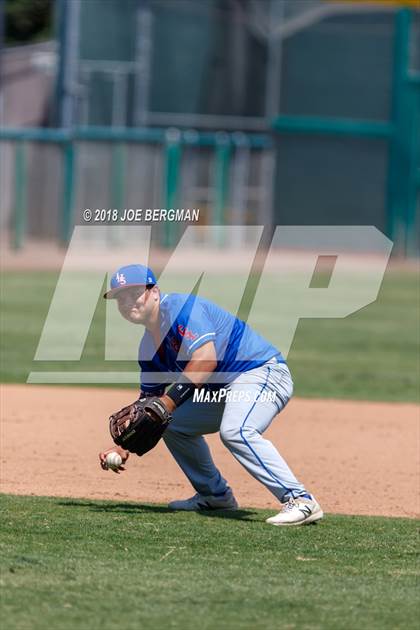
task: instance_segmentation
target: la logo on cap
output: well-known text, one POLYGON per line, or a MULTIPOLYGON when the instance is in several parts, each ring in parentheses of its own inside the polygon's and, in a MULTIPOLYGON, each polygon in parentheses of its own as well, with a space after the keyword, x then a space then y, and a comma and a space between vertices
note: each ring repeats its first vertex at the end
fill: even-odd
POLYGON ((125 275, 121 273, 117 273, 116 276, 117 281, 120 285, 124 285, 126 284, 126 280, 125 275))

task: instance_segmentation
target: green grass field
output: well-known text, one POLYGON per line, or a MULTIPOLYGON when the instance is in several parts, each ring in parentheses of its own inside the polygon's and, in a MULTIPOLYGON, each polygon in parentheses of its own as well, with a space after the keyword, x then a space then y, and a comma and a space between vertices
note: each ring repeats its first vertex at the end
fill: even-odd
POLYGON ((328 516, 320 524, 298 528, 277 528, 263 523, 269 512, 251 509, 230 513, 172 513, 162 506, 69 499, 18 497, 2 495, 1 539, 2 627, 19 630, 74 630, 154 629, 169 628, 212 630, 217 627, 229 629, 307 628, 313 629, 364 628, 373 630, 418 628, 418 604, 416 550, 417 522, 405 519, 328 516))
MULTIPOLYGON (((387 272, 377 301, 354 314, 342 319, 306 319, 300 321, 288 360, 295 380, 295 395, 306 397, 329 397, 392 401, 419 401, 419 314, 418 310, 419 284, 418 274, 411 272, 387 272)), ((98 304, 82 357, 81 362, 34 362, 33 359, 57 280, 57 274, 53 272, 32 273, 10 272, 2 275, 1 366, 1 382, 25 382, 31 370, 56 370, 137 371, 136 362, 104 362, 105 301, 101 300, 98 304)), ((264 313, 265 322, 260 331, 271 340, 277 325, 277 314, 274 309, 269 313, 264 313)), ((219 280, 215 278, 210 297, 218 301, 221 289, 219 280)), ((226 274, 222 291, 227 295, 235 280, 226 274)), ((248 292, 243 302, 246 311, 248 292)), ((173 287, 177 287, 177 279, 173 278, 173 287)))

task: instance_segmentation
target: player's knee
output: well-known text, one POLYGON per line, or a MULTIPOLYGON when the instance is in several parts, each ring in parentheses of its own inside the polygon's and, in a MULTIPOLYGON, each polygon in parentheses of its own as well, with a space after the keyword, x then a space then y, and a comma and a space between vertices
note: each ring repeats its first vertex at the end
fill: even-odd
POLYGON ((164 440, 167 444, 172 443, 179 443, 180 441, 189 440, 197 434, 196 431, 192 432, 188 431, 188 427, 178 426, 174 420, 173 422, 169 424, 162 436, 164 440))
POLYGON ((254 428, 250 426, 246 426, 234 427, 221 427, 220 433, 222 441, 226 446, 234 446, 238 444, 242 444, 247 442, 251 442, 256 439, 261 437, 261 434, 254 428))
POLYGON ((239 427, 225 427, 222 425, 220 429, 220 437, 225 446, 233 445, 237 443, 241 440, 240 429, 239 427))

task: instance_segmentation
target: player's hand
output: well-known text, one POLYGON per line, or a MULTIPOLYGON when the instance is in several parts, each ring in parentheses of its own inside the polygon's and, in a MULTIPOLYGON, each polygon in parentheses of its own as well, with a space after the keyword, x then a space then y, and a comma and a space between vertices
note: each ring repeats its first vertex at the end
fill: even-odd
POLYGON ((118 453, 122 459, 122 465, 119 466, 117 470, 111 469, 115 473, 119 474, 120 471, 124 471, 125 469, 123 466, 126 462, 129 456, 129 451, 126 450, 116 445, 114 445, 108 449, 104 451, 99 453, 100 466, 104 470, 108 470, 110 469, 106 462, 106 458, 109 453, 114 452, 118 453))

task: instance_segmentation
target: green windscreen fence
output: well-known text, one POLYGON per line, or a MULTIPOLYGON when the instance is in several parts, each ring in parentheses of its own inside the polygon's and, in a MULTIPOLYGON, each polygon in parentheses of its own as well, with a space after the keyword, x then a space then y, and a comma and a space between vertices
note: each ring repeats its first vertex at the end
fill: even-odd
MULTIPOLYGON (((283 74, 281 104, 281 114, 381 121, 387 121, 391 118, 395 16, 391 13, 369 15, 341 16, 325 20, 288 38, 283 45, 283 74)), ((284 135, 277 137, 278 157, 276 174, 277 222, 289 224, 372 224, 383 231, 387 232, 386 195, 389 144, 386 140, 359 137, 312 134, 284 135)))
MULTIPOLYGON (((224 0, 158 0, 139 2, 132 0, 90 0, 81 3, 80 26, 80 51, 79 62, 81 81, 86 87, 87 108, 81 110, 88 124, 104 125, 113 123, 113 110, 119 105, 118 90, 123 90, 127 97, 124 107, 124 124, 133 125, 142 95, 137 93, 138 89, 147 90, 147 106, 152 112, 192 113, 221 115, 264 116, 265 69, 267 57, 267 47, 265 39, 254 35, 234 9, 234 5, 224 0), (145 74, 144 83, 138 88, 136 84, 141 73, 145 74), (120 87, 113 88, 120 77, 120 87)), ((266 0, 259 0, 263 7, 266 0)))
MULTIPOLYGON (((280 77, 270 76, 268 30, 277 26, 269 23, 273 3, 268 1, 231 3, 223 0, 158 0, 138 2, 131 0, 91 0, 81 5, 80 70, 87 83, 87 105, 82 111, 82 123, 108 125, 118 120, 129 126, 137 123, 139 106, 155 113, 184 114, 187 126, 189 115, 204 114, 262 118, 265 113, 265 97, 268 81, 278 83, 279 115, 389 122, 392 118, 396 27, 395 12, 388 9, 351 14, 343 13, 316 21, 287 35, 282 41, 280 77), (116 116, 116 107, 125 110, 116 116)), ((275 187, 275 222, 281 224, 373 224, 385 232, 390 232, 387 203, 389 142, 385 139, 298 133, 283 133, 274 136, 277 152, 275 187)), ((416 73, 420 68, 420 12, 412 11, 409 67, 416 73)), ((286 0, 284 15, 288 20, 298 17, 323 2, 299 2, 286 0)))
POLYGON ((82 134, 74 143, 60 140, 63 151, 55 145, 27 145, 16 152, 16 146, 3 144, 3 169, 17 170, 26 187, 26 196, 9 191, 7 209, 11 217, 14 208, 28 208, 27 230, 32 233, 57 231, 56 226, 46 227, 47 208, 55 209, 57 217, 62 210, 57 198, 66 198, 64 215, 76 215, 82 206, 121 203, 139 206, 167 203, 172 197, 166 186, 169 146, 166 141, 153 148, 139 138, 107 135, 110 126, 122 131, 147 124, 165 135, 170 126, 193 135, 235 130, 249 134, 232 142, 236 149, 232 153, 213 137, 210 151, 196 147, 190 137, 183 145, 176 176, 179 205, 200 204, 205 219, 249 223, 257 219, 276 224, 329 225, 374 225, 399 243, 401 252, 419 253, 420 125, 420 11, 398 11, 389 7, 355 13, 350 10, 303 23, 304 10, 328 5, 319 1, 284 0, 284 18, 299 21, 299 28, 289 29, 279 41, 281 58, 274 75, 268 33, 282 27, 283 21, 270 22, 275 0, 235 0, 81 0, 80 5, 77 68, 77 115, 74 127, 102 128, 101 134, 84 144, 82 134), (272 86, 278 107, 272 118, 266 117, 266 95, 272 86), (264 143, 248 152, 250 131, 264 134, 264 143), (275 149, 274 204, 271 200, 272 145, 275 149), (57 151, 64 164, 62 174, 47 166, 57 159, 57 151), (116 157, 125 151, 124 168, 113 168, 116 157), (395 116, 395 104, 403 91, 405 101, 395 116), (399 49, 407 56, 407 60, 395 60, 399 49), (349 129, 342 134, 343 123, 351 122, 349 129), (49 174, 54 173, 54 185, 48 185, 49 174), (37 159, 42 149, 44 160, 37 159), (124 179, 115 176, 123 171, 124 179))

